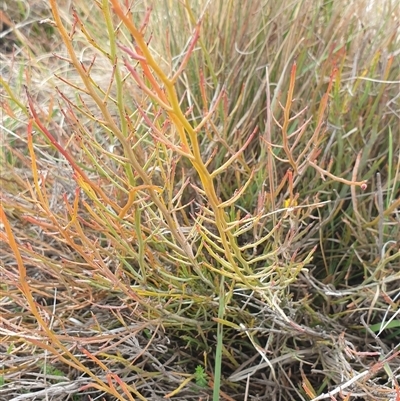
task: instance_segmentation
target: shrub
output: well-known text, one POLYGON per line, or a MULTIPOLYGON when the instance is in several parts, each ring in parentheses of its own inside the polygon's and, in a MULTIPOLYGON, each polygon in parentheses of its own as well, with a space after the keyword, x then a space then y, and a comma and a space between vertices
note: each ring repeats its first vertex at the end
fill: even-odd
POLYGON ((262 394, 282 399, 319 399, 361 392, 366 400, 398 396, 399 349, 392 342, 399 333, 398 314, 399 209, 398 60, 397 8, 389 1, 378 19, 369 21, 367 2, 247 2, 152 2, 132 3, 116 0, 70 4, 51 0, 42 3, 36 19, 28 13, 30 3, 18 2, 19 8, 11 11, 30 22, 32 31, 2 15, 14 32, 13 52, 6 56, 1 80, 3 117, 1 236, 4 243, 1 269, 2 283, 2 394, 18 400, 21 393, 58 399, 80 395, 115 400, 206 397, 239 400, 262 394))

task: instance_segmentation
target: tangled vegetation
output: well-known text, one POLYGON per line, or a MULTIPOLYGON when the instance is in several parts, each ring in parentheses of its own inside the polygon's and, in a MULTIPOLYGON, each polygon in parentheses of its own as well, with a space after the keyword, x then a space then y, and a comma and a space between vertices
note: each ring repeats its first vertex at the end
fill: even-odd
POLYGON ((215 400, 331 400, 400 401, 400 249, 400 74, 399 1, 372 2, 368 1, 225 1, 15 0, 1 11, 1 123, 0 390, 0 400, 215 400))

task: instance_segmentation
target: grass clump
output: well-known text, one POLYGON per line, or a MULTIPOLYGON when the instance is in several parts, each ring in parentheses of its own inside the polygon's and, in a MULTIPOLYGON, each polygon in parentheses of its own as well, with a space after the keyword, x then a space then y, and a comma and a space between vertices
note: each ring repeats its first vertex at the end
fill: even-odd
POLYGON ((1 379, 0 396, 15 400, 23 398, 133 400, 244 399, 309 400, 332 399, 397 400, 399 396, 399 315, 399 191, 400 151, 398 105, 399 66, 398 8, 395 1, 385 3, 372 19, 369 2, 249 2, 248 7, 238 2, 143 2, 130 5, 120 0, 84 3, 51 1, 20 2, 2 14, 12 35, 9 54, 3 55, 2 79, 1 220, 1 379))

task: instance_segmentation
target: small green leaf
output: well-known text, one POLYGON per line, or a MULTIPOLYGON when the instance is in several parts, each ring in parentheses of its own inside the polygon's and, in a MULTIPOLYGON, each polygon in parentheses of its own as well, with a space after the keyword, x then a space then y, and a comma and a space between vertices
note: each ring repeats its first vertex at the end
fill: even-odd
POLYGON ((371 330, 374 332, 379 332, 383 326, 385 329, 390 329, 400 327, 400 320, 394 320, 389 323, 390 324, 385 325, 385 323, 378 323, 370 326, 370 330, 371 330))
POLYGON ((196 384, 201 387, 203 387, 203 388, 207 386, 207 375, 205 372, 204 368, 200 365, 198 365, 195 370, 195 376, 196 384))

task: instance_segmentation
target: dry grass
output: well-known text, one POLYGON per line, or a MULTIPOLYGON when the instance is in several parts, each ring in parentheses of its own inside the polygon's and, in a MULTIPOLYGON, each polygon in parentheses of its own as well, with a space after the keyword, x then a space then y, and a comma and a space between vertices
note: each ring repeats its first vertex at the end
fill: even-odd
POLYGON ((128 12, 124 1, 77 2, 20 0, 3 10, 1 93, 2 117, 1 177, 0 399, 14 400, 221 400, 400 400, 399 238, 400 234, 399 2, 386 1, 371 14, 366 1, 306 2, 240 2, 135 2, 128 12))

